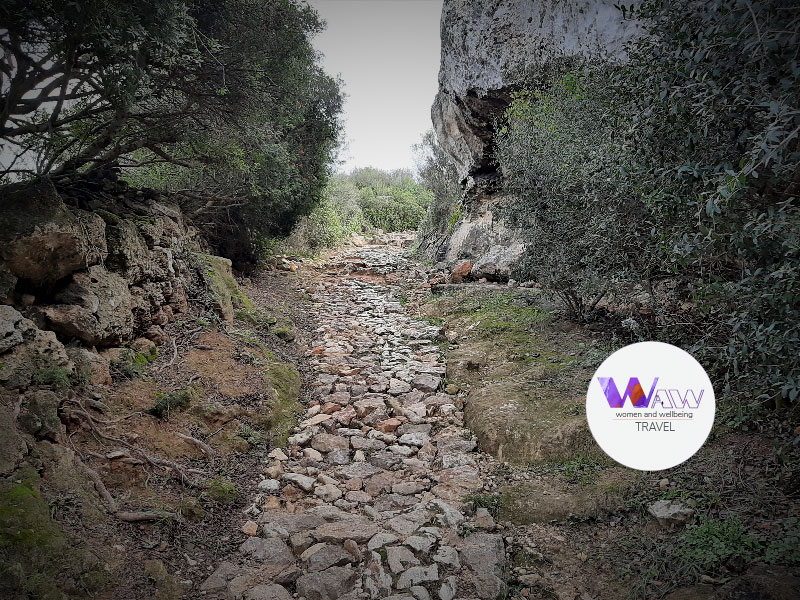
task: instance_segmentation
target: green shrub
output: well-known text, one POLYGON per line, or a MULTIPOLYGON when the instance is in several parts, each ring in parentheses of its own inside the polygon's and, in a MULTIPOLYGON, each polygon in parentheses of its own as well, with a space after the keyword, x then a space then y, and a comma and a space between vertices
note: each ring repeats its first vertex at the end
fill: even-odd
POLYGON ((144 374, 148 365, 156 359, 158 355, 158 350, 154 346, 148 354, 144 354, 131 349, 126 349, 122 351, 118 360, 112 364, 112 368, 115 373, 125 378, 132 379, 140 376, 144 374))
POLYGON ((32 383, 36 385, 47 385, 52 386, 57 389, 66 389, 71 387, 73 375, 69 370, 56 363, 51 357, 47 356, 40 358, 37 367, 32 374, 32 383))
POLYGON ((751 536, 738 520, 730 519, 724 521, 708 520, 698 525, 688 526, 675 546, 675 550, 678 558, 682 563, 696 567, 703 573, 714 573, 727 563, 734 561, 748 562, 759 553, 759 542, 751 536))
POLYGON ((417 163, 420 182, 433 193, 433 200, 428 207, 425 217, 419 227, 418 234, 418 253, 431 260, 441 260, 448 237, 452 234, 462 215, 461 208, 458 203, 462 196, 462 192, 458 170, 453 160, 439 143, 434 130, 429 130, 424 134, 421 142, 414 147, 417 163))
POLYGON ((599 299, 616 293, 616 303, 629 305, 636 292, 650 304, 652 318, 634 314, 629 337, 659 339, 687 347, 709 371, 716 388, 748 406, 796 406, 800 388, 800 301, 800 208, 797 203, 797 185, 800 74, 793 63, 800 35, 800 15, 776 0, 751 5, 737 0, 681 0, 669 3, 646 1, 634 13, 649 33, 629 43, 627 63, 562 61, 552 72, 514 95, 497 133, 497 157, 509 190, 519 199, 503 216, 526 233, 526 250, 514 278, 536 280, 559 299, 575 319, 592 319, 599 299))
POLYGON ((291 234, 281 245, 288 252, 317 254, 323 249, 336 247, 355 233, 366 233, 379 229, 386 231, 404 231, 417 229, 433 199, 432 191, 415 182, 409 171, 386 172, 371 168, 355 169, 350 175, 336 175, 330 179, 323 193, 322 201, 308 216, 301 219, 291 234))
POLYGON ((178 412, 186 410, 197 397, 197 392, 191 387, 186 389, 177 391, 166 394, 157 394, 154 405, 147 411, 152 415, 159 419, 169 418, 170 414, 174 412, 178 412))

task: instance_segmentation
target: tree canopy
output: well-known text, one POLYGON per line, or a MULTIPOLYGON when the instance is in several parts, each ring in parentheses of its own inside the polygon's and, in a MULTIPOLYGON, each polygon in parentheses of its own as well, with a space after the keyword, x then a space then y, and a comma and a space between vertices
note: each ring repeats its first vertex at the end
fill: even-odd
POLYGON ((249 254, 259 234, 288 231, 298 217, 309 212, 319 198, 337 142, 342 101, 338 82, 322 72, 310 39, 324 27, 314 9, 293 0, 179 0, 124 2, 119 0, 67 2, 10 0, 0 8, 1 79, 0 132, 6 160, 0 171, 4 178, 48 175, 53 177, 112 166, 121 168, 131 182, 180 193, 183 208, 204 223, 211 241, 226 242, 230 254, 249 254))

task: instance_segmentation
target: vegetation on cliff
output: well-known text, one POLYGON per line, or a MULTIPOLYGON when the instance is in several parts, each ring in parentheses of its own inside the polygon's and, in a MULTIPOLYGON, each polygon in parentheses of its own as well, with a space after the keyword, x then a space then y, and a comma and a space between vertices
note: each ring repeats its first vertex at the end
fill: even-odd
POLYGON ((629 43, 626 64, 565 62, 545 78, 514 96, 498 139, 497 159, 510 187, 522 199, 508 215, 530 234, 521 276, 536 279, 562 299, 575 318, 589 319, 601 296, 618 292, 616 301, 635 305, 637 288, 650 299, 626 322, 633 337, 679 340, 714 371, 721 388, 743 398, 774 405, 795 403, 800 392, 797 374, 800 340, 797 329, 800 280, 798 273, 800 216, 797 205, 800 120, 797 50, 800 39, 800 11, 775 0, 752 5, 738 0, 647 2, 627 14, 641 21, 650 34, 629 43))

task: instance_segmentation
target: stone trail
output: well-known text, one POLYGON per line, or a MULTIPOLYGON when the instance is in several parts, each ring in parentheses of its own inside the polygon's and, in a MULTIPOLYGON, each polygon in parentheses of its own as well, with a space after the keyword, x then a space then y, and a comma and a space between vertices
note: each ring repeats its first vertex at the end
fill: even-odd
POLYGON ((285 448, 273 450, 241 530, 249 536, 236 554, 220 564, 200 587, 203 598, 258 600, 296 598, 314 600, 391 598, 397 600, 443 600, 504 597, 505 543, 490 514, 484 508, 471 512, 463 497, 483 490, 482 472, 491 459, 476 452, 476 441, 462 425, 462 398, 439 392, 446 369, 436 340, 442 335, 441 329, 409 316, 400 301, 400 279, 420 285, 425 279, 398 247, 382 245, 343 251, 335 256, 316 280, 312 296, 320 325, 308 352, 314 372, 308 409, 285 448))

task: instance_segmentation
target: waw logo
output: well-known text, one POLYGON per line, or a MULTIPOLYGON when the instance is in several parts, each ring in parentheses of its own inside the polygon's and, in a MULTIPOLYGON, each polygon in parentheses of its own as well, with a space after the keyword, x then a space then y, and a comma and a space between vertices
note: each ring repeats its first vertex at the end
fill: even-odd
POLYGON ((699 394, 691 388, 687 389, 682 393, 677 389, 657 388, 659 378, 655 377, 648 393, 646 394, 638 377, 631 377, 626 387, 621 394, 612 377, 598 377, 599 382, 610 408, 622 408, 629 397, 634 408, 655 408, 659 406, 665 409, 675 408, 680 409, 688 408, 693 409, 699 408, 703 395, 704 390, 700 389, 699 394))

